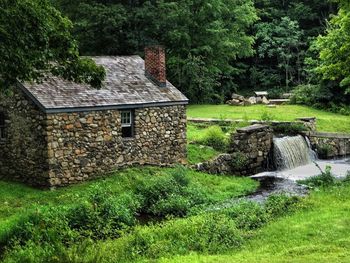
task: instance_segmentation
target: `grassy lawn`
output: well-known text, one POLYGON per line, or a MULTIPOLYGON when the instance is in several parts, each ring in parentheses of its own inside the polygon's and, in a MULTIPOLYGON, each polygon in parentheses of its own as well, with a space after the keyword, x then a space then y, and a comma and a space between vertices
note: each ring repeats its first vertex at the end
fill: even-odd
POLYGON ((317 127, 319 131, 350 133, 350 116, 341 115, 320 110, 314 109, 310 107, 295 105, 289 105, 277 106, 277 108, 268 108, 263 105, 258 105, 246 107, 241 107, 225 105, 190 105, 187 111, 188 117, 213 118, 241 119, 260 120, 263 114, 266 113, 275 120, 286 121, 290 121, 300 117, 317 117, 317 127))
POLYGON ((189 256, 177 257, 170 259, 162 259, 162 263, 211 262, 215 263, 238 262, 264 262, 268 263, 273 262, 349 262, 350 252, 350 220, 349 216, 350 212, 350 185, 348 185, 318 192, 313 192, 309 198, 304 201, 307 208, 301 210, 290 216, 284 217, 272 222, 258 232, 258 234, 248 242, 240 249, 232 251, 223 255, 203 255, 193 254, 189 256))

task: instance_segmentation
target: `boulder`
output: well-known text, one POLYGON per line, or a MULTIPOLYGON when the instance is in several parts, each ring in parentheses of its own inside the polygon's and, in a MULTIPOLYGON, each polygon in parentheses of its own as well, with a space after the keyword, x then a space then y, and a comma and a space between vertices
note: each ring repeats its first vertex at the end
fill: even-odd
POLYGON ((238 94, 233 93, 232 95, 232 99, 235 100, 243 101, 244 99, 244 97, 238 94))
POLYGON ((262 99, 262 103, 266 105, 268 105, 270 103, 268 99, 264 96, 262 99))
POLYGON ((238 106, 242 106, 243 105, 241 101, 236 99, 232 99, 230 102, 230 105, 238 106))
POLYGON ((248 98, 248 100, 249 101, 251 105, 257 104, 257 100, 256 97, 252 97, 248 98))

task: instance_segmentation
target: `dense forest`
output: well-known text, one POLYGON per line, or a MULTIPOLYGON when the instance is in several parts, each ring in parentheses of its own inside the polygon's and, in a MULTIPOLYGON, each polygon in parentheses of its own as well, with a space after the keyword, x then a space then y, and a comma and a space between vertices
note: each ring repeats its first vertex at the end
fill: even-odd
POLYGON ((98 87, 104 75, 103 71, 87 59, 82 59, 77 55, 118 55, 143 54, 144 46, 158 44, 166 46, 167 54, 168 79, 186 94, 193 103, 224 103, 233 91, 249 95, 254 90, 268 90, 272 96, 277 97, 286 92, 295 91, 294 102, 349 113, 350 61, 350 19, 348 1, 306 0, 279 1, 273 0, 182 0, 178 1, 160 0, 143 1, 129 0, 122 1, 110 0, 57 0, 50 3, 45 0, 34 0, 16 1, 2 0, 0 38, 6 40, 6 45, 1 45, 0 56, 2 80, 37 78, 43 70, 48 68, 53 72, 73 80, 86 81, 98 87), (5 23, 17 12, 22 12, 21 23, 5 23), (17 40, 6 38, 9 32, 16 35, 17 40), (40 30, 31 30, 34 26, 40 30), (29 35, 24 32, 36 32, 29 35), (19 24, 24 26, 18 29, 19 24))

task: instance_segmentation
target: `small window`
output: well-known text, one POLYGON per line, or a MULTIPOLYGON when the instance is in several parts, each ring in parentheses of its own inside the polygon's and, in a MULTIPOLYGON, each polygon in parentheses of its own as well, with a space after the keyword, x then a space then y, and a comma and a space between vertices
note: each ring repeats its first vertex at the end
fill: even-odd
POLYGON ((134 128, 133 111, 131 110, 121 111, 121 117, 122 133, 122 137, 125 138, 132 138, 134 135, 134 128))
POLYGON ((4 139, 6 138, 5 129, 5 114, 2 112, 0 112, 0 139, 4 139))

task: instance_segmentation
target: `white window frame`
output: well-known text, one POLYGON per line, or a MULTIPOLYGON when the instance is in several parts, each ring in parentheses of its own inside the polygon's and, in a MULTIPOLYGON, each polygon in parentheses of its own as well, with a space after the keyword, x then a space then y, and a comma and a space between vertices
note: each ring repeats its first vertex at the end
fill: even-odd
POLYGON ((132 136, 128 137, 122 135, 123 138, 133 138, 135 134, 134 133, 134 111, 132 110, 125 110, 121 111, 121 127, 124 128, 130 128, 131 130, 131 135, 132 136))

